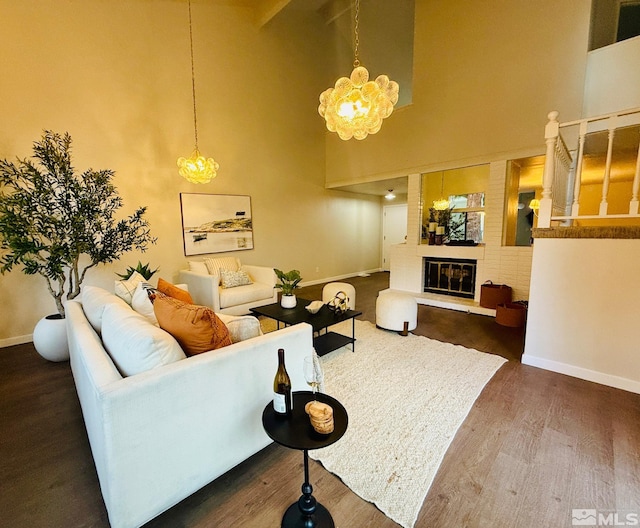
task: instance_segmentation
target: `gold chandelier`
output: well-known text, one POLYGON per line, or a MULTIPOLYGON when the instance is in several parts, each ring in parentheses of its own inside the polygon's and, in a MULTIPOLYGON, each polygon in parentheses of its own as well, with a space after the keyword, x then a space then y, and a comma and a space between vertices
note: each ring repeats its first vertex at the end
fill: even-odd
POLYGON ((433 201, 432 207, 436 210, 445 210, 449 209, 450 205, 448 198, 444 198, 444 172, 441 172, 441 197, 437 200, 433 201))
POLYGON ((206 158, 200 154, 198 147, 197 118, 196 108, 195 79, 192 27, 191 0, 188 1, 189 16, 189 24, 190 46, 192 84, 193 111, 195 143, 195 148, 189 158, 182 157, 178 158, 177 163, 179 170, 179 174, 192 183, 208 183, 217 176, 217 171, 220 165, 211 158, 206 158))
POLYGON ((327 129, 332 132, 337 132, 341 140, 348 140, 354 137, 358 140, 366 138, 368 134, 375 134, 380 130, 383 120, 391 115, 394 107, 398 100, 399 86, 397 82, 391 81, 387 75, 379 75, 375 81, 369 81, 369 72, 365 67, 361 66, 358 58, 359 36, 358 32, 359 20, 359 0, 355 0, 355 53, 354 68, 349 78, 343 76, 337 80, 334 87, 324 91, 320 96, 319 114, 325 119, 327 129))

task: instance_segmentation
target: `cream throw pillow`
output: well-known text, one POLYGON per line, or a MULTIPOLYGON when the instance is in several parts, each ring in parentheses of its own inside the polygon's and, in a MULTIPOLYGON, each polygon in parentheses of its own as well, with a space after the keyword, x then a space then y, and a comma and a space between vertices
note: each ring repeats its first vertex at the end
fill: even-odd
POLYGON ((131 305, 133 295, 139 283, 145 282, 145 278, 140 274, 138 272, 134 271, 128 279, 124 280, 115 281, 115 294, 119 297, 123 299, 127 304, 131 305))
POLYGON ((204 259, 205 264, 208 270, 209 274, 214 275, 220 275, 220 270, 224 269, 232 271, 237 271, 241 267, 239 259, 235 257, 220 257, 218 258, 208 258, 204 259))
POLYGON ((157 319, 155 315, 153 305, 149 297, 148 290, 152 289, 151 284, 144 282, 138 284, 132 298, 131 307, 138 313, 144 317, 155 326, 159 326, 157 319))
POLYGON ((249 285, 253 283, 247 272, 243 270, 233 271, 224 269, 220 269, 220 276, 222 288, 231 288, 245 285, 249 285))

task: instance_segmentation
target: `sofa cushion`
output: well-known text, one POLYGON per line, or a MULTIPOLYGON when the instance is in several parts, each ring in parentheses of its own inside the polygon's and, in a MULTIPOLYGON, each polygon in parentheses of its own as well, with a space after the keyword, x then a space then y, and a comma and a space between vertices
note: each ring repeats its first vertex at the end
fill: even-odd
POLYGON ((159 277, 157 288, 158 291, 166 295, 174 298, 189 304, 193 304, 193 300, 189 292, 159 277))
POLYGON ((220 269, 225 269, 233 271, 237 271, 241 266, 239 259, 236 257, 219 257, 217 258, 208 258, 204 259, 205 264, 208 270, 209 274, 214 275, 220 275, 220 269))
POLYGON ((253 282, 247 272, 243 270, 231 271, 232 270, 221 269, 220 272, 221 284, 222 288, 231 288, 245 285, 249 285, 253 283, 253 282))
POLYGON ((157 319, 155 315, 153 305, 149 297, 149 290, 153 290, 152 286, 147 282, 139 283, 133 295, 131 306, 136 312, 143 316, 155 326, 159 326, 157 319))
POLYGON ((143 276, 136 271, 134 271, 129 278, 124 280, 115 281, 114 290, 116 295, 124 300, 127 304, 131 305, 133 294, 135 291, 138 284, 146 280, 143 276))
POLYGON ((250 285, 249 285, 226 289, 222 288, 219 289, 220 307, 225 308, 229 307, 271 298, 273 295, 273 287, 260 283, 256 282, 250 285))
POLYGON ((117 304, 129 309, 128 304, 121 298, 103 288, 87 285, 82 286, 82 294, 81 299, 84 313, 94 330, 101 335, 103 313, 105 308, 109 304, 117 304))
POLYGON ((244 316, 237 316, 220 313, 218 316, 228 329, 232 343, 235 343, 263 335, 260 324, 260 322, 256 317, 248 315, 244 316))
POLYGON ((157 293, 153 302, 155 315, 161 328, 170 333, 178 342, 186 354, 190 356, 205 352, 232 344, 228 330, 224 324, 210 308, 187 303, 165 295, 157 293))
POLYGON ((168 333, 152 324, 143 316, 139 314, 129 307, 115 304, 109 304, 104 309, 102 325, 102 338, 104 346, 114 363, 123 376, 130 376, 164 365, 172 363, 185 358, 185 354, 176 340, 168 333))

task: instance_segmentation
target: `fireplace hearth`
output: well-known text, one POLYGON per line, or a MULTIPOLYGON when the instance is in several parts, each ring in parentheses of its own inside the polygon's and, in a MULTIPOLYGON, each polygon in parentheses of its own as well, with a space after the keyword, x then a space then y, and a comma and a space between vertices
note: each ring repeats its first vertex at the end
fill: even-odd
POLYGON ((424 257, 424 292, 443 294, 464 298, 474 298, 475 292, 476 270, 477 264, 477 260, 424 257))

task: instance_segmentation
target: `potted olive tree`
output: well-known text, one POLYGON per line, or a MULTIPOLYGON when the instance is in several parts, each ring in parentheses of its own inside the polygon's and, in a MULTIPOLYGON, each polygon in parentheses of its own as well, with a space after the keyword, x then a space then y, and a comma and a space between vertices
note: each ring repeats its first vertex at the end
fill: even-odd
POLYGON ((299 287, 298 285, 302 279, 298 270, 292 270, 286 273, 278 269, 274 269, 276 275, 280 282, 274 286, 282 291, 281 302, 281 306, 284 308, 292 308, 296 306, 297 300, 293 292, 299 287))
POLYGON ((118 220, 114 217, 122 205, 122 200, 112 182, 114 171, 89 169, 80 174, 76 173, 71 163, 71 135, 44 131, 42 139, 33 143, 33 159, 17 159, 16 163, 5 160, 0 161, 0 270, 3 274, 19 267, 27 275, 41 275, 45 280, 48 290, 55 302, 58 313, 40 320, 34 331, 34 344, 39 353, 49 360, 62 360, 68 358, 64 320, 64 301, 78 296, 87 271, 97 265, 118 260, 122 254, 133 249, 143 251, 156 240, 151 237, 148 223, 144 216, 146 208, 141 206, 129 217, 118 220), (56 332, 45 327, 47 321, 51 322, 62 320, 62 331, 58 331, 65 343, 48 345, 45 341, 56 332))

